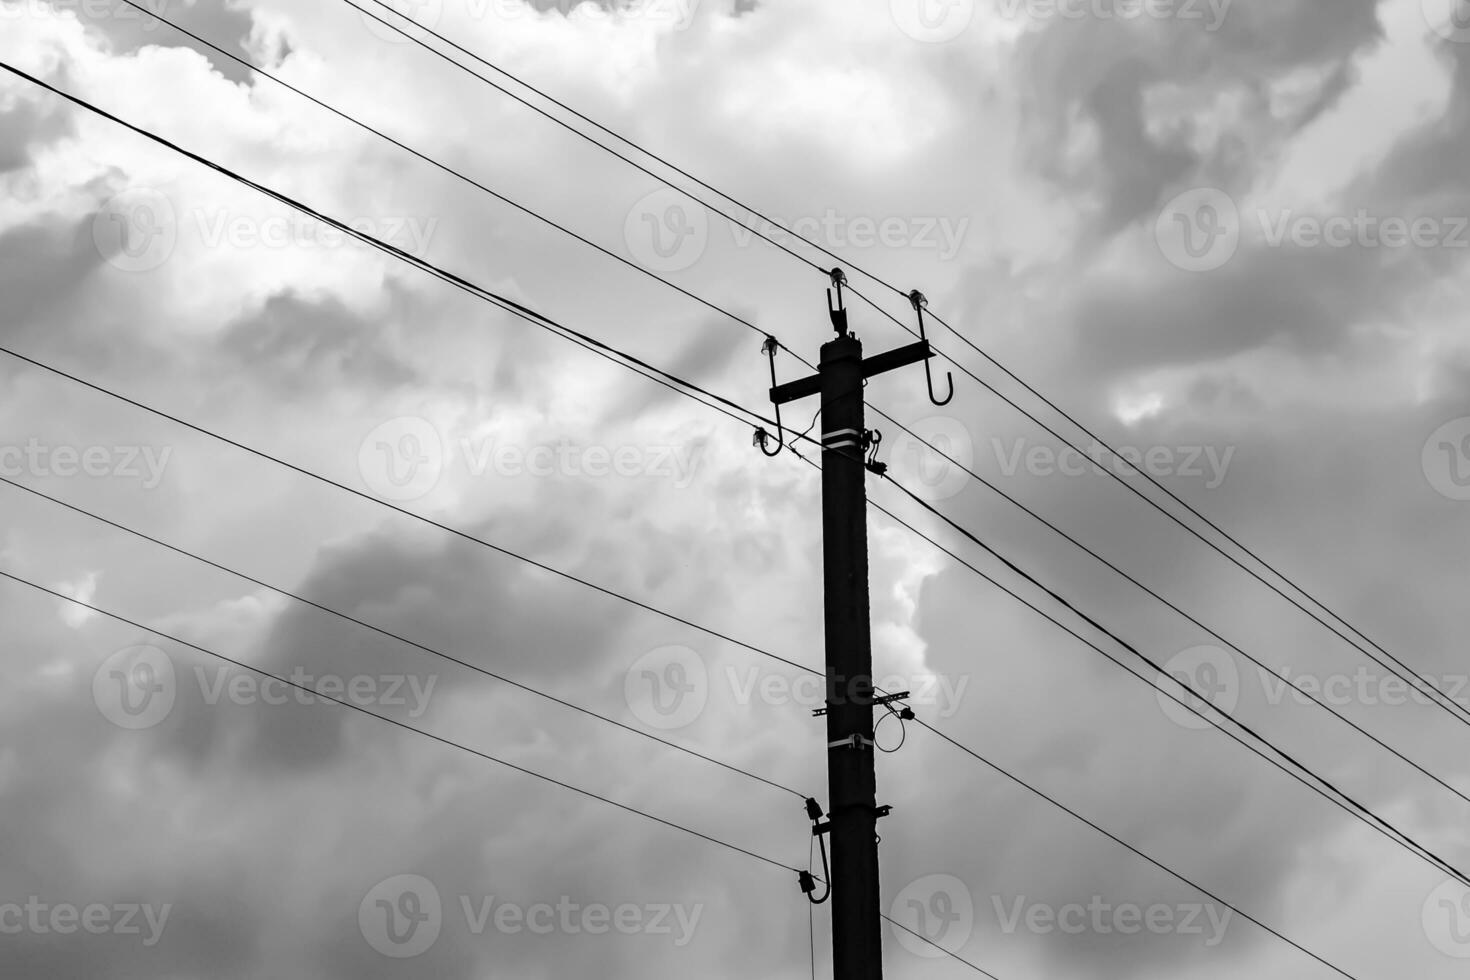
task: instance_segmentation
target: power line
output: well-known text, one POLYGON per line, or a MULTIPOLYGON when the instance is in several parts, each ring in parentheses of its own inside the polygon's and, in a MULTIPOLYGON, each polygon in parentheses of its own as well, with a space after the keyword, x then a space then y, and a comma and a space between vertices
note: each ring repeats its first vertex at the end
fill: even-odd
POLYGON ((800 869, 792 868, 774 859, 574 785, 495 756, 440 735, 435 734, 345 700, 338 699, 260 668, 236 660, 77 598, 63 594, 1 569, 0 577, 25 585, 40 592, 206 655, 320 698, 468 753, 483 759, 606 804, 739 853, 780 869, 799 873, 800 869))
POLYGON ((380 635, 572 710, 788 793, 804 800, 808 795, 730 763, 725 762, 678 743, 660 737, 496 672, 445 653, 312 600, 298 593, 269 583, 138 530, 0 475, 0 482, 155 545, 380 635))
MULTIPOLYGON (((1146 479, 1211 528, 1371 645, 1396 666, 1398 670, 1375 657, 1371 652, 1208 539, 1113 472, 1108 474, 1229 560, 1348 643, 1425 694, 1430 691, 1439 696, 1430 700, 1470 727, 1470 710, 1458 704, 1444 691, 1255 553, 1152 476, 1132 464, 1109 444, 938 315, 930 315, 963 342, 1146 479)), ((849 267, 900 296, 909 295, 900 288, 788 228, 637 143, 625 137, 429 27, 398 14, 429 35, 501 75, 507 77, 579 119, 634 148, 709 191, 741 207, 762 220, 849 267)), ((351 0, 344 0, 349 6, 552 121, 735 224, 745 228, 818 271, 827 271, 794 251, 671 182, 436 49, 351 0)), ((1080 449, 951 358, 961 370, 1076 451, 1080 449)), ((861 293, 857 294, 910 333, 914 332, 861 293)), ((398 13, 380 0, 370 0, 383 9, 398 13)))
POLYGON ((1119 837, 1060 801, 981 755, 975 751, 919 719, 918 724, 997 773, 1083 823, 1133 854, 1214 901, 1228 908, 1248 921, 1301 952, 1328 969, 1350 980, 1358 980, 1353 975, 1248 913, 1119 837))
MULTIPOLYGON (((1152 598, 1163 604, 1228 648, 1244 657, 1261 670, 1270 673, 1270 668, 1259 659, 1229 640, 1178 605, 1127 572, 1027 505, 934 444, 925 442, 907 426, 875 407, 876 412, 903 431, 928 446, 943 458, 1047 528, 1152 598)), ((1382 740, 1310 691, 1303 689, 1302 693, 1314 704, 1325 710, 1360 734, 1464 801, 1470 804, 1470 796, 1382 740)))
POLYGON ((301 97, 507 205, 638 272, 751 330, 764 335, 764 331, 748 320, 609 249, 585 237, 568 227, 504 195, 465 173, 405 143, 377 128, 313 95, 249 60, 224 48, 133 0, 120 0, 125 4, 185 35, 301 97))
MULTIPOLYGON (((495 299, 508 304, 511 307, 510 311, 513 312, 521 311, 516 314, 521 315, 523 318, 530 319, 534 322, 541 321, 545 321, 560 329, 565 330, 577 337, 581 339, 595 344, 605 350, 614 350, 606 345, 592 339, 584 335, 578 334, 574 331, 570 331, 569 328, 562 327, 560 324, 555 324, 554 321, 548 321, 543 317, 525 308, 520 306, 512 301, 506 300, 502 297, 495 297, 495 299)), ((79 104, 92 109, 109 118, 114 120, 143 135, 158 139, 158 141, 168 145, 167 141, 159 139, 139 129, 121 121, 105 113, 86 103, 82 100, 77 99, 47 85, 34 78, 16 70, 7 65, 6 68, 17 74, 27 78, 32 81, 53 92, 79 104)), ((470 283, 464 280, 460 280, 452 274, 443 274, 450 277, 451 281, 456 281, 459 283, 463 283, 473 289, 478 293, 484 291, 470 283)), ((340 488, 357 495, 381 503, 381 501, 376 501, 376 498, 372 498, 367 495, 344 486, 340 484, 333 484, 340 488)), ((283 197, 252 183, 251 186, 255 187, 270 195, 278 200, 282 200, 285 203, 291 203, 288 199, 284 199, 283 197)), ((8 351, 4 351, 36 365, 47 369, 48 370, 55 370, 48 367, 23 356, 7 350, 8 351)), ((177 419, 170 416, 164 415, 163 417, 169 418, 174 421, 192 428, 194 428, 209 435, 215 435, 199 428, 186 423, 183 423, 182 420, 177 419)), ((727 399, 723 399, 718 396, 711 396, 721 401, 725 404, 733 407, 742 411, 749 412, 727 399)), ((191 154, 186 154, 197 160, 210 166, 214 169, 220 170, 220 172, 229 173, 223 169, 206 161, 201 158, 195 157, 191 154)), ((636 358, 628 358, 634 363, 642 367, 657 371, 657 369, 653 368, 645 362, 638 361, 636 358)), ((78 379, 58 371, 57 373, 72 380, 85 384, 89 387, 97 388, 97 387, 86 382, 82 382, 78 379)), ((303 473, 307 475, 316 476, 313 474, 307 473, 298 468, 279 460, 273 460, 275 461, 303 473)), ((469 536, 463 534, 463 532, 458 532, 451 528, 446 527, 443 525, 436 525, 443 529, 453 533, 468 537, 469 536)), ((591 586, 590 583, 580 580, 574 579, 574 580, 583 582, 581 583, 604 592, 608 591, 596 586, 591 586)), ((233 444, 240 448, 252 452, 256 452, 257 455, 265 455, 238 444, 233 444)), ((136 402, 130 402, 130 403, 146 410, 155 411, 136 402)), ((556 569, 551 569, 546 566, 538 566, 544 568, 557 574, 561 574, 566 578, 565 573, 556 572, 556 569)), ((704 629, 695 624, 680 620, 680 621, 686 623, 685 624, 697 629, 704 629)), ((394 508, 395 509, 410 516, 419 517, 410 512, 404 511, 400 508, 394 508)), ((480 543, 484 544, 497 550, 503 550, 494 545, 490 545, 486 542, 481 541, 480 543)), ((652 611, 658 612, 662 615, 670 615, 658 610, 654 610, 650 607, 645 606, 644 608, 648 608, 652 611)), ((331 219, 327 219, 323 216, 316 215, 314 212, 310 212, 315 216, 319 217, 331 223, 331 219)), ((725 639, 738 643, 738 641, 734 641, 729 638, 719 634, 715 634, 721 636, 721 638, 725 639)), ((801 666, 788 661, 783 661, 784 662, 790 664, 790 665, 799 667, 801 666)), ((664 374, 665 377, 672 378, 674 377, 663 372, 659 372, 660 374, 664 374)), ((701 389, 696 389, 709 396, 711 393, 705 392, 701 389)), ((107 392, 103 389, 96 389, 105 393, 112 394, 111 392, 107 392)), ((407 260, 412 261, 411 257, 403 256, 407 260)), ((620 356, 628 357, 620 352, 618 352, 620 356)), ((628 599, 624 596, 617 596, 620 598, 628 599)), ((632 601, 642 606, 634 600, 626 600, 628 601, 632 601)), ((273 459, 275 458, 266 456, 265 458, 273 459)), ((761 418, 760 416, 756 415, 755 418, 761 418)), ((756 651, 758 652, 765 653, 765 651, 756 651)), ((808 670, 810 668, 799 668, 808 670)), ((441 273, 442 273, 442 270, 436 270, 441 273)), ((126 398, 122 400, 129 401, 126 398)), ((522 556, 513 556, 517 558, 522 556)), ((774 658, 780 660, 783 658, 774 658)), ((244 178, 236 178, 240 180, 244 178)), ((678 381, 681 379, 673 379, 678 381)), ((164 413, 156 413, 161 415, 164 413)), ((332 481, 324 481, 328 483, 332 481)), ((475 539, 471 538, 471 540, 479 540, 475 539)), ((616 593, 608 593, 612 595, 616 593)), ((753 415, 755 413, 748 413, 753 415)), ((227 442, 230 440, 223 440, 227 442)), ((745 646, 745 644, 741 644, 740 645, 745 646)), ((180 152, 186 152, 185 150, 180 152)), ((436 268, 435 266, 430 268, 436 268)), ((418 519, 425 520, 423 518, 418 519)), ((675 616, 670 618, 676 618, 675 616)), ((765 655, 772 656, 770 654, 765 655)), ((392 506, 390 505, 385 505, 386 506, 392 506)))
MULTIPOLYGON (((1470 728, 1470 710, 1462 706, 1443 690, 1385 651, 1387 663, 1297 600, 1231 555, 1110 468, 1099 467, 1104 473, 1234 564, 1375 662, 1422 693, 1439 695, 1430 700, 1458 721, 1470 728)), ((1085 458, 1091 458, 1080 447, 995 387, 981 378, 965 365, 946 354, 947 358, 964 374, 1047 433, 1085 458)), ((1045 403, 1065 416, 1118 459, 1122 459, 1137 472, 1143 472, 1034 389, 1018 378, 1015 379, 1045 403)), ((918 333, 850 285, 847 290, 862 299, 885 317, 913 336, 918 333)), ((931 313, 934 318, 967 344, 1014 378, 1013 374, 943 320, 931 313)), ((1275 573, 1311 599, 1310 595, 1280 574, 1275 573)), ((1150 475, 1142 473, 1152 482, 1169 492, 1150 475)))
MULTIPOLYGON (((461 172, 438 161, 371 126, 307 93, 266 70, 208 41, 197 34, 145 9, 131 0, 121 1, 166 24, 223 55, 258 73, 323 108, 386 140, 396 146, 470 184, 480 190, 542 221, 572 237, 578 241, 616 259, 629 267, 641 271, 664 284, 743 325, 759 333, 760 329, 748 321, 686 290, 648 270, 586 239, 562 225, 548 219, 538 213, 507 198, 461 172)), ((1261 669, 1268 669, 1261 661, 1228 641, 1175 604, 1166 599, 1101 556, 1038 515, 1014 498, 1004 493, 967 467, 961 467, 989 488, 997 492, 1032 516, 1037 519, 1119 575, 1157 600, 1162 602, 1219 641, 1244 656, 1261 669)), ((1437 783, 1469 803, 1470 797, 1431 772, 1408 758, 1317 698, 1308 694, 1314 702, 1374 742, 1437 783)), ((873 406, 878 413, 956 464, 960 465, 941 449, 923 440, 909 428, 878 408, 873 406)), ((622 137, 555 99, 550 99, 557 105, 614 136, 622 137)), ((713 188, 679 168, 672 168, 693 179, 705 188, 720 193, 713 188)), ((650 153, 649 155, 672 167, 667 161, 650 153)), ((936 316, 939 321, 953 332, 957 332, 945 322, 936 316)), ((551 98, 528 84, 531 89, 544 97, 551 98)), ((639 149, 643 149, 630 141, 623 140, 639 149)), ((1027 386, 1029 390, 1041 397, 1037 392, 1027 386)), ((985 354, 979 348, 975 347, 978 352, 985 354)), ((863 298, 871 304, 871 299, 863 298)), ((840 257, 826 253, 835 258, 840 257)))
POLYGON ((1 68, 134 133, 296 210, 388 255, 403 261, 515 316, 560 336, 594 348, 617 359, 657 375, 670 383, 700 394, 734 411, 744 413, 765 424, 775 425, 773 420, 747 409, 730 399, 719 395, 582 332, 573 329, 516 301, 497 293, 314 209, 295 198, 255 181, 223 165, 190 151, 160 135, 123 119, 78 96, 64 91, 7 63, 0 62, 1 68))
POLYGON ((898 488, 1026 581, 1040 590, 1163 676, 1169 679, 1258 742, 1269 747, 1294 768, 1314 778, 1339 799, 1335 798, 1218 723, 1206 713, 1162 688, 1153 680, 1138 672, 1098 645, 1089 641, 1034 604, 879 505, 873 506, 947 554, 984 579, 1019 601, 1150 687, 1193 713, 1260 757, 1387 838, 1442 872, 1450 875, 1470 887, 1470 876, 1378 815, 1372 810, 1228 711, 1210 703, 1209 699, 1191 685, 1169 674, 1153 659, 982 541, 976 536, 940 513, 901 485, 889 480, 898 488))
MULTIPOLYGON (((1094 432, 978 346, 936 314, 934 319, 1013 380, 1125 464, 1186 509, 1190 513, 1280 579, 1346 626, 1409 675, 1397 671, 1380 661, 1368 650, 1224 550, 1110 470, 1106 472, 1217 552, 1364 654, 1387 668, 1408 683, 1422 685, 1418 688, 1423 694, 1425 686, 1440 696, 1434 702, 1462 722, 1470 726, 1470 711, 1408 664, 1391 654, 1337 613, 1204 515, 1156 478, 1127 459, 1094 432)), ((1076 451, 1081 452, 1074 444, 1066 443, 1076 451)))
MULTIPOLYGON (((112 115, 82 99, 62 91, 10 65, 0 62, 4 69, 215 170, 295 208, 440 277, 466 291, 495 303, 514 315, 555 332, 559 331, 712 399, 736 411, 743 412, 769 424, 774 423, 736 403, 653 366, 589 336, 562 325, 511 300, 501 298, 469 282, 351 228, 189 151, 112 115)), ((2 346, 0 352, 196 432, 388 509, 607 595, 618 598, 670 620, 803 671, 817 673, 813 669, 738 640, 504 548, 476 536, 408 510, 244 444, 2 346)))
MULTIPOLYGON (((467 73, 572 133, 619 158, 646 175, 676 190, 734 224, 742 227, 801 262, 825 274, 827 270, 761 231, 739 221, 725 211, 692 197, 670 183, 663 177, 525 99, 397 26, 351 0, 342 0, 349 6, 439 58, 467 73)), ((422 30, 475 61, 490 65, 485 59, 416 21, 410 21, 422 30)), ((393 10, 385 4, 379 4, 386 9, 393 10)))
POLYGON ((987 971, 953 951, 949 950, 904 924, 886 914, 882 914, 882 918, 895 927, 917 938, 932 947, 973 970, 992 980, 999 980, 995 975, 987 971))
MULTIPOLYGON (((784 225, 748 204, 721 190, 657 153, 588 116, 510 71, 463 47, 450 39, 379 0, 371 0, 378 6, 393 13, 499 75, 512 81, 580 120, 654 160, 704 189, 748 212, 756 218, 795 238, 826 256, 903 295, 901 291, 870 272, 832 252, 817 242, 784 225)), ((583 133, 483 77, 486 83, 584 139, 589 139, 583 133)), ((704 207, 710 207, 707 203, 662 177, 643 170, 669 188, 704 207)), ((406 38, 410 35, 364 10, 351 0, 345 1, 406 38)), ((604 144, 593 140, 594 145, 634 166, 638 165, 604 144)), ((756 230, 717 211, 729 221, 759 234, 756 230)), ((778 244, 761 234, 769 244, 778 244)))

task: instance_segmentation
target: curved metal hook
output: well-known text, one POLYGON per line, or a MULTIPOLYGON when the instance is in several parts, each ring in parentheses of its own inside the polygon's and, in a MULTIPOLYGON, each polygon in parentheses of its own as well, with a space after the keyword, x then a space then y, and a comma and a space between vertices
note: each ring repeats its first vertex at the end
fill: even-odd
MULTIPOLYGON (((949 388, 949 392, 943 400, 936 397, 930 360, 926 359, 924 363, 929 396, 932 404, 942 406, 949 404, 953 399, 955 393, 952 372, 946 372, 946 378, 949 388)), ((927 299, 917 290, 913 290, 908 296, 918 318, 920 340, 927 342, 924 319, 924 309, 927 304, 927 299)))
MULTIPOLYGON (((784 447, 784 428, 781 417, 781 408, 778 403, 775 407, 777 430, 776 448, 772 452, 767 446, 770 435, 763 427, 756 428, 754 442, 769 459, 779 455, 784 447)), ((768 356, 770 364, 771 385, 774 389, 777 383, 776 379, 775 360, 780 345, 776 338, 768 335, 762 346, 762 352, 768 356)))

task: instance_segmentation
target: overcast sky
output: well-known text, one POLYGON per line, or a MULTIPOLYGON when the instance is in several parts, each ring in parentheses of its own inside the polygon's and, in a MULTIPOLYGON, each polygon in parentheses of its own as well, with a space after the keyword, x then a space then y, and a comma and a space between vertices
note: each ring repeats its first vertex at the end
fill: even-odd
MULTIPOLYGON (((248 581, 19 489, 0 484, 0 570, 136 624, 0 579, 0 972, 27 979, 809 977, 812 926, 793 871, 810 860, 803 795, 826 801, 824 729, 803 672, 384 507, 379 499, 810 668, 822 666, 820 474, 789 452, 767 460, 742 426, 3 71, 0 76, 0 346, 345 485, 326 484, 0 353, 0 476, 257 579, 248 581), (772 865, 401 728, 418 728, 771 859, 772 865), (431 655, 431 649, 769 779, 760 782, 431 655), (199 648, 339 696, 399 726, 274 685, 199 648)), ((1462 324, 1470 249, 1470 21, 1455 0, 659 0, 616 10, 555 0, 431 0, 400 5, 441 33, 839 255, 855 287, 912 327, 908 301, 856 270, 928 296, 931 309, 1406 663, 1470 705, 1464 622, 1470 495, 1470 338, 1462 324)), ((346 223, 749 407, 769 411, 761 331, 813 361, 827 338, 825 255, 725 201, 717 205, 809 261, 800 262, 336 0, 140 0, 143 5, 598 245, 601 253, 114 0, 0 0, 0 60, 346 223)), ((875 672, 928 722, 1356 978, 1460 978, 1470 957, 1470 893, 879 513, 870 514, 875 672)), ((1470 869, 1470 804, 1284 685, 1293 682, 1446 783, 1470 794, 1470 730, 1386 680, 1392 676, 965 376, 953 402, 934 408, 917 367, 872 380, 868 399, 1275 671, 1252 665, 885 421, 880 455, 903 484, 1453 864, 1470 869)), ((884 911, 1004 980, 1329 978, 1331 970, 914 725, 878 766, 884 911)), ((888 486, 870 480, 870 496, 1152 680, 1168 682, 888 486)), ((1092 442, 931 320, 938 348, 1085 449, 1092 442)), ((896 979, 973 976, 969 967, 888 931, 885 970, 896 979)), ((895 322, 850 296, 851 323, 871 354, 909 341, 895 322)), ((829 905, 815 909, 816 970, 830 975, 829 905)), ((805 430, 817 406, 802 402, 784 420, 805 430)), ((780 380, 808 372, 783 352, 780 380)))

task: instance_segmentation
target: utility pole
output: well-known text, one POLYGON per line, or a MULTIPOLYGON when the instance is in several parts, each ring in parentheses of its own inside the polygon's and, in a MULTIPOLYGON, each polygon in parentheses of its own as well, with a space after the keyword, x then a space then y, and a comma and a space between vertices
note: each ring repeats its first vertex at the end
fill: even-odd
MULTIPOLYGON (((869 467, 881 474, 883 465, 865 458, 877 438, 865 428, 864 384, 868 378, 933 357, 927 339, 865 359, 861 342, 849 331, 842 301, 843 273, 834 268, 835 307, 829 289, 829 309, 837 337, 822 346, 818 374, 783 385, 773 385, 770 394, 780 420, 780 405, 813 395, 821 397, 824 591, 825 595, 826 705, 826 714, 830 812, 826 823, 820 823, 821 809, 809 801, 815 834, 830 834, 834 979, 839 980, 882 980, 882 945, 877 823, 891 808, 877 805, 873 710, 907 696, 907 692, 875 697, 872 664, 865 478, 869 467)), ((922 337, 922 297, 915 293, 910 298, 920 315, 922 337)), ((765 449, 765 434, 758 431, 757 440, 765 449)))

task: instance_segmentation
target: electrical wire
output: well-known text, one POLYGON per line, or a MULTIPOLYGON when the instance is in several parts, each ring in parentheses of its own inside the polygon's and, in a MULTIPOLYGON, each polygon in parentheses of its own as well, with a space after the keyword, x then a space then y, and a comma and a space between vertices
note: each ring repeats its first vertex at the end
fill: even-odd
POLYGON ((120 0, 124 4, 188 37, 318 106, 509 206, 562 233, 582 244, 670 288, 704 306, 757 333, 766 334, 754 323, 611 250, 590 240, 568 227, 496 191, 482 182, 399 140, 383 131, 328 103, 253 62, 220 46, 133 0, 120 0))
MULTIPOLYGON (((200 158, 168 143, 167 141, 155 136, 129 124, 128 124, 117 118, 100 110, 86 102, 61 91, 35 78, 8 65, 3 65, 5 68, 13 73, 25 78, 56 94, 68 99, 86 108, 89 108, 103 116, 112 120, 140 134, 156 140, 177 150, 184 153, 194 159, 210 167, 228 175, 236 176, 236 178, 248 183, 253 187, 263 192, 284 203, 293 203, 288 200, 284 199, 283 196, 277 194, 252 182, 245 181, 245 178, 240 178, 236 175, 231 174, 226 170, 200 158)), ((523 318, 530 319, 534 322, 543 321, 546 319, 545 318, 512 301, 501 297, 495 297, 495 299, 507 305, 501 308, 506 308, 513 313, 519 311, 518 315, 522 315, 523 318)), ((578 333, 567 328, 563 327, 559 324, 555 324, 554 321, 547 321, 559 329, 565 330, 570 334, 585 342, 588 342, 594 344, 600 348, 610 351, 613 349, 604 344, 594 339, 578 333)), ((465 280, 462 280, 450 273, 443 273, 443 270, 438 270, 439 272, 448 277, 449 280, 457 283, 457 284, 461 283, 478 293, 486 291, 484 291, 465 280)), ((714 398, 722 403, 726 405, 748 413, 753 415, 756 413, 750 413, 745 409, 728 400, 712 394, 708 392, 702 392, 702 393, 714 398)), ((8 350, 4 352, 11 354, 36 365, 51 370, 55 370, 48 367, 23 356, 8 350)), ((642 362, 635 358, 630 358, 631 362, 640 366, 655 371, 659 370, 644 362, 642 362)), ((352 489, 338 484, 339 488, 347 490, 360 496, 367 497, 367 499, 375 499, 352 489)), ((310 212, 313 216, 332 224, 331 219, 328 219, 323 216, 318 215, 314 212, 310 212)), ((664 376, 669 379, 679 383, 682 383, 681 379, 677 379, 672 376, 665 374, 664 376)), ((407 261, 414 261, 412 256, 409 256, 404 253, 400 256, 407 261)), ((463 536, 463 532, 455 532, 454 529, 441 526, 444 529, 463 536)), ((584 581, 583 580, 582 584, 595 588, 597 588, 601 591, 608 591, 606 590, 601 590, 600 587, 592 586, 584 581)), ((135 402, 133 402, 136 406, 152 411, 151 409, 147 409, 147 407, 135 402)), ((689 625, 694 628, 703 629, 693 624, 685 621, 685 625, 689 625)), ((415 265, 419 265, 421 268, 425 267, 425 263, 414 262, 415 265)), ((782 661, 794 666, 800 667, 801 666, 785 660, 782 661)), ((419 515, 414 515, 406 511, 402 511, 403 513, 416 517, 419 515)), ((253 450, 248 450, 248 447, 239 446, 239 448, 254 452, 253 450)), ((670 614, 665 614, 658 610, 652 610, 666 616, 670 614)), ((502 550, 490 544, 489 546, 498 550, 502 550)), ((55 372, 67 377, 70 377, 61 372, 55 372)), ((304 472, 295 467, 290 467, 299 471, 297 472, 304 472)), ((547 570, 555 572, 557 571, 554 569, 547 568, 547 570)), ((181 420, 175 419, 172 421, 181 422, 181 420)), ((628 599, 624 596, 619 596, 619 598, 628 599)), ((729 640, 729 638, 721 636, 721 638, 729 640)), ((73 380, 80 381, 80 379, 70 378, 73 380)), ((811 669, 802 667, 801 669, 809 670, 811 669)), ((89 384, 87 385, 90 387, 96 387, 89 384)), ((755 415, 757 419, 762 417, 755 415)), ((394 508, 396 510, 401 510, 400 508, 394 508)), ((257 455, 265 455, 263 454, 257 453, 257 455)), ((659 372, 657 373, 664 374, 664 372, 659 372)), ((276 460, 278 462, 282 462, 284 461, 276 460)), ((290 466, 290 464, 282 464, 285 465, 290 466)), ((541 567, 546 568, 546 566, 538 566, 541 567)), ((739 642, 733 640, 730 642, 739 642)), ((87 384, 86 382, 82 382, 80 383, 87 384)), ((205 433, 207 434, 214 435, 211 433, 205 433)), ((565 575, 565 573, 556 573, 561 574, 565 575)), ((394 250, 398 252, 402 250, 394 250)), ((189 423, 181 423, 187 425, 189 423)), ((612 595, 616 593, 608 593, 612 595)), ((652 607, 644 607, 648 609, 652 607)), ((764 653, 764 651, 756 651, 760 652, 764 653)), ((783 658, 775 658, 779 660, 783 658)), ((393 247, 387 246, 391 249, 393 247)), ((627 600, 632 601, 637 602, 634 600, 627 600)), ((193 428, 197 427, 189 426, 193 428)), ((487 544, 486 542, 480 542, 487 544)))
MULTIPOLYGON (((652 159, 699 186, 834 260, 897 292, 902 292, 861 267, 835 254, 820 244, 779 222, 746 203, 717 188, 664 157, 590 117, 532 84, 523 78, 464 48, 448 38, 379 0, 371 0, 381 8, 389 10, 501 76, 512 81, 585 123, 652 159)), ((707 203, 664 178, 644 170, 669 188, 683 195, 689 200, 707 208, 707 203)), ((582 133, 561 120, 542 112, 545 117, 586 139, 582 133)), ((637 165, 600 142, 592 141, 599 147, 630 164, 637 165)), ((484 79, 499 91, 534 109, 528 102, 484 79)), ((734 219, 722 215, 733 223, 734 219)), ((756 230, 742 224, 750 231, 756 230)), ((767 243, 777 244, 766 238, 767 243)))
MULTIPOLYGON (((1223 537, 1372 646, 1399 669, 1384 663, 1361 645, 1218 546, 1115 473, 1108 474, 1213 549, 1364 654, 1425 694, 1433 692, 1432 700, 1453 717, 1470 727, 1470 711, 1408 664, 1391 653, 1153 477, 1119 454, 1113 447, 942 318, 931 312, 931 316, 960 340, 1023 387, 1223 537)), ((579 119, 639 151, 709 191, 734 204, 900 296, 908 296, 904 290, 775 221, 637 143, 625 137, 429 27, 394 10, 381 0, 370 0, 382 8, 397 14, 429 35, 497 73, 512 80, 579 119)), ((362 7, 352 0, 343 0, 350 6, 576 135, 601 148, 695 202, 747 230, 818 271, 827 272, 821 266, 692 194, 565 122, 362 7)), ((961 370, 1079 453, 1078 448, 950 357, 961 370)), ((853 287, 855 293, 909 332, 914 332, 853 287)))
MULTIPOLYGON (((351 0, 342 0, 349 6, 439 58, 467 73, 586 141, 614 155, 646 175, 676 190, 665 178, 527 100, 466 65, 351 0)), ((825 274, 826 269, 758 229, 739 221, 722 209, 690 197, 698 203, 735 225, 739 225, 799 261, 825 274)), ((489 62, 442 35, 416 21, 409 19, 415 26, 473 60, 491 67, 489 62)), ((396 14, 391 7, 376 0, 371 1, 396 14)))
MULTIPOLYGON (((1134 464, 1091 430, 936 314, 934 319, 992 364, 1118 459, 1187 510, 1192 515, 1341 623, 1411 676, 1395 672, 1400 678, 1412 684, 1416 681, 1439 695, 1443 702, 1437 701, 1454 716, 1470 726, 1470 710, 1402 660, 1390 653, 1347 620, 1222 528, 1149 473, 1134 464)), ((1246 566, 1151 499, 1144 496, 1151 504, 1237 566, 1363 653, 1386 667, 1367 650, 1246 566)), ((1131 484, 1112 473, 1124 485, 1137 492, 1131 484)))
POLYGON ((792 868, 774 859, 574 785, 408 724, 388 716, 376 713, 360 705, 328 695, 265 670, 231 658, 78 598, 66 595, 0 568, 0 577, 29 587, 37 591, 153 635, 333 703, 460 750, 510 769, 685 833, 780 869, 799 873, 799 869, 792 868))
POLYGON ((1350 980, 1358 980, 1353 975, 1206 888, 1175 870, 1053 797, 920 719, 916 723, 1002 776, 1091 828, 1143 860, 1212 900, 1226 907, 1279 940, 1286 943, 1335 973, 1350 980))
MULTIPOLYGON (((958 562, 980 577, 1124 670, 1144 684, 1198 717, 1259 757, 1351 816, 1436 869, 1470 886, 1470 877, 1339 789, 1333 784, 1227 712, 1210 704, 1209 699, 1186 683, 1156 668, 1165 677, 1262 744, 1267 745, 1295 769, 1266 754, 1263 750, 1222 725, 1203 710, 1158 685, 1156 680, 1143 674, 1000 581, 958 555, 875 501, 869 500, 869 505, 958 562), (1303 773, 1317 780, 1322 786, 1313 785, 1303 773)), ((1133 654, 1151 665, 1152 661, 1105 627, 1076 609, 1072 604, 1003 557, 995 556, 1007 566, 1133 654)), ((798 451, 792 451, 811 466, 816 466, 798 451)), ((860 457, 839 453, 856 462, 862 462, 860 457)), ((972 540, 989 550, 982 542, 972 536, 972 540)))
MULTIPOLYGON (((1422 693, 1430 696, 1430 700, 1456 720, 1470 728, 1470 709, 1461 705, 1443 690, 1397 658, 1383 650, 1385 661, 1237 559, 1110 468, 1098 467, 1104 473, 1267 587, 1376 663, 1422 693)), ((938 348, 931 340, 931 346, 964 374, 1057 440, 1085 458, 1090 458, 1080 447, 960 362, 938 348)), ((1071 422, 1111 453, 1171 495, 1155 478, 1139 469, 1074 419, 1020 379, 936 315, 929 315, 1071 422)), ((918 332, 899 320, 862 292, 849 285, 847 289, 910 335, 918 336, 918 332)), ((1310 599, 1310 595, 1276 571, 1276 574, 1310 599)), ((1252 553, 1246 552, 1269 569, 1268 565, 1252 553)))
POLYGON ((100 523, 207 566, 377 634, 564 707, 780 790, 804 800, 808 795, 730 763, 706 755, 694 749, 632 726, 499 673, 455 657, 403 636, 312 600, 298 593, 269 583, 138 530, 0 475, 0 482, 100 523))
MULTIPOLYGON (((1269 666, 1201 621, 1186 610, 1133 576, 1039 513, 938 446, 925 442, 938 455, 973 478, 986 488, 1001 497, 1121 578, 1169 608, 1221 644, 1244 657, 1266 674, 1272 674, 1269 666)), ((1387 743, 1310 691, 1300 688, 1302 694, 1313 703, 1406 764, 1469 804, 1470 796, 1387 743)), ((874 411, 915 439, 923 440, 907 426, 875 406, 874 411)))
POLYGON ((1153 689, 1190 711, 1256 754, 1395 843, 1418 856, 1431 866, 1470 887, 1470 876, 1378 815, 1374 811, 1237 717, 1234 713, 1212 704, 1202 692, 1164 670, 1162 666, 1127 641, 985 543, 975 535, 951 520, 900 484, 888 481, 1019 576, 1137 658, 1237 727, 1252 739, 1268 747, 1293 768, 1287 768, 1186 701, 1159 687, 1155 680, 1133 669, 1101 647, 1087 640, 1036 605, 953 553, 879 505, 873 504, 876 508, 940 549, 992 584, 1001 589, 1153 689), (1309 775, 1324 787, 1327 792, 1309 782, 1294 769, 1309 775))
POLYGON ((886 914, 880 912, 881 917, 895 927, 911 935, 984 976, 994 980, 999 980, 995 975, 987 971, 970 961, 936 943, 932 940, 886 914))

